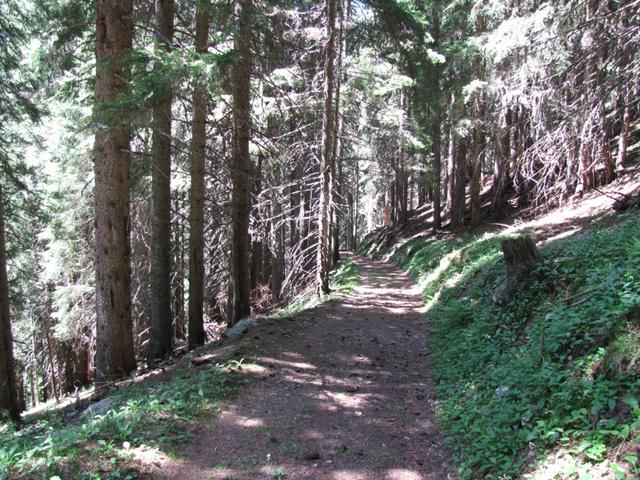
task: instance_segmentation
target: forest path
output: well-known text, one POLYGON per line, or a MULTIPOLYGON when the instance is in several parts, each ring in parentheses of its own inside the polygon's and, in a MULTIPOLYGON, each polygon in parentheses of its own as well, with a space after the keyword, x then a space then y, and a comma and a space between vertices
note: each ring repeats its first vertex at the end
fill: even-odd
POLYGON ((243 345, 257 361, 257 365, 244 367, 242 371, 253 377, 234 399, 186 445, 176 459, 166 460, 149 474, 154 478, 235 480, 259 479, 404 480, 442 480, 454 477, 449 466, 448 455, 433 425, 433 386, 428 374, 429 355, 425 350, 425 322, 421 292, 399 268, 389 263, 349 256, 359 267, 361 278, 356 292, 340 295, 323 305, 296 315, 291 322, 284 320, 264 321, 243 340, 243 345))

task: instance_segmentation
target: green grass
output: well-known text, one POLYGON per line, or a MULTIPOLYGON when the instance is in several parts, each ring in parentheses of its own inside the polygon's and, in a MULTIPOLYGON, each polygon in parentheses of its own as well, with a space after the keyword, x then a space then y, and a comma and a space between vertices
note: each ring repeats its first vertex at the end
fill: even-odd
MULTIPOLYGON (((589 478, 589 468, 608 459, 611 478, 631 478, 640 471, 640 464, 634 454, 626 454, 625 442, 640 442, 640 375, 640 222, 636 211, 625 217, 595 221, 585 233, 551 243, 540 248, 545 260, 534 274, 536 282, 504 307, 494 305, 491 295, 505 274, 498 235, 468 236, 456 239, 432 239, 404 244, 392 257, 423 284, 430 332, 429 347, 434 354, 432 368, 439 398, 437 412, 462 479, 488 478, 497 479, 518 478, 531 467, 527 464, 545 461, 545 452, 561 448, 582 465, 583 478, 589 478), (624 453, 613 458, 618 450, 624 453)), ((567 470, 563 478, 579 478, 567 470)))
POLYGON ((286 473, 283 467, 277 467, 273 470, 272 475, 272 477, 276 480, 284 480, 286 477, 286 473))
POLYGON ((25 425, 18 432, 9 426, 0 432, 0 478, 68 478, 83 479, 136 478, 136 472, 127 467, 128 452, 132 449, 144 445, 160 449, 167 453, 175 452, 189 437, 197 420, 206 414, 217 410, 221 401, 236 393, 239 383, 239 376, 235 372, 239 362, 232 361, 222 365, 214 365, 197 372, 191 371, 173 376, 171 380, 148 387, 133 386, 123 389, 116 394, 114 406, 102 415, 94 416, 78 423, 67 422, 62 414, 50 412, 25 425))

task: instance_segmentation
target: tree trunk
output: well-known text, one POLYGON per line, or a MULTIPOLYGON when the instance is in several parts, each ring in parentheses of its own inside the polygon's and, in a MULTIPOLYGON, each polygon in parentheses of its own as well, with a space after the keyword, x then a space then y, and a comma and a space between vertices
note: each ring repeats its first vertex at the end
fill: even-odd
MULTIPOLYGON (((580 195, 595 186, 595 173, 594 168, 597 158, 594 154, 596 152, 597 140, 593 137, 597 136, 598 126, 595 119, 592 116, 591 105, 587 105, 584 110, 588 114, 583 120, 580 135, 580 144, 578 158, 578 188, 576 193, 580 195)), ((597 66, 595 53, 591 52, 586 52, 586 57, 584 64, 584 81, 582 88, 588 91, 597 91, 598 87, 596 83, 597 76, 597 66)), ((589 0, 585 1, 586 11, 585 21, 592 22, 596 14, 599 0, 589 0)), ((591 35, 596 35, 593 31, 594 23, 585 33, 591 35)))
MULTIPOLYGON (((341 206, 342 192, 341 186, 343 178, 343 172, 342 161, 340 157, 338 157, 337 179, 336 192, 336 199, 337 197, 335 212, 335 218, 333 230, 333 249, 332 262, 335 266, 340 260, 340 241, 341 219, 342 216, 341 211, 341 206)), ((341 155, 342 146, 339 150, 339 155, 341 155)))
MULTIPOLYGON (((172 348, 171 283, 170 279, 171 207, 171 189, 170 185, 171 169, 172 100, 171 83, 161 68, 156 70, 158 84, 154 95, 152 147, 152 229, 150 276, 151 280, 150 305, 151 329, 148 356, 152 359, 160 359, 167 356, 172 348)), ((156 40, 164 51, 170 51, 173 37, 174 0, 156 0, 156 15, 157 25, 156 40)))
POLYGON ((127 92, 130 65, 124 56, 130 53, 132 45, 133 23, 133 0, 122 0, 118 1, 98 0, 96 30, 96 96, 98 103, 96 107, 96 120, 100 126, 95 138, 95 234, 96 248, 96 383, 100 384, 128 374, 136 368, 132 335, 130 265, 130 129, 127 122, 109 115, 101 108, 104 102, 112 103, 127 92))
MULTIPOLYGON (((533 143, 531 136, 531 112, 521 105, 519 109, 518 122, 517 128, 518 132, 517 139, 518 137, 516 161, 523 158, 523 156, 528 150, 533 143)), ((529 204, 530 183, 524 176, 520 169, 516 174, 516 191, 518 199, 518 205, 520 209, 529 204)))
MULTIPOLYGON (((172 325, 172 333, 175 339, 185 340, 185 324, 186 316, 185 312, 184 267, 184 247, 185 227, 180 214, 177 214, 173 223, 173 229, 172 262, 173 274, 170 278, 171 282, 173 320, 172 325)), ((181 204, 184 204, 184 192, 179 194, 175 201, 175 212, 181 212, 181 204)))
MULTIPOLYGON (((32 354, 31 363, 29 370, 30 381, 32 398, 32 405, 35 406, 41 403, 39 375, 38 374, 40 365, 37 358, 38 347, 36 341, 35 335, 31 335, 31 350, 32 354)), ((33 323, 31 326, 32 331, 35 326, 33 323)), ((0 348, 2 348, 1 344, 0 348)))
POLYGON ((345 226, 346 242, 347 248, 353 252, 354 246, 353 232, 354 230, 354 218, 355 214, 354 201, 354 197, 352 193, 348 191, 347 195, 348 217, 347 225, 345 226))
POLYGON ((385 188, 384 195, 384 211, 383 226, 390 226, 393 220, 392 215, 392 208, 393 200, 392 189, 389 185, 389 187, 385 188))
MULTIPOLYGON (((442 99, 441 100, 442 92, 441 81, 442 69, 439 65, 434 65, 434 80, 433 84, 435 101, 432 129, 432 142, 433 164, 434 176, 435 180, 433 186, 433 230, 436 231, 442 229, 441 210, 441 172, 442 168, 441 155, 441 147, 442 99)), ((440 11, 441 6, 436 3, 433 5, 432 13, 434 48, 439 48, 440 36, 440 11)))
POLYGON ((432 129, 432 142, 433 164, 435 181, 433 187, 433 231, 440 230, 442 227, 441 212, 441 187, 440 183, 441 175, 441 122, 440 115, 437 113, 432 129))
MULTIPOLYGON (((188 349, 204 344, 206 339, 203 316, 204 300, 204 213, 205 191, 206 135, 206 121, 208 106, 206 88, 202 81, 197 81, 194 86, 193 95, 192 146, 190 201, 190 211, 189 222, 190 226, 189 247, 189 287, 188 310, 188 349)), ((196 55, 199 56, 207 52, 211 4, 210 0, 199 0, 196 18, 196 37, 195 41, 196 55)))
MULTIPOLYGON (((262 253, 263 247, 261 237, 254 235, 252 243, 252 250, 250 264, 250 287, 252 291, 259 287, 262 282, 262 253)), ((257 226, 261 223, 261 207, 259 199, 262 187, 262 169, 263 157, 260 153, 255 167, 253 177, 253 197, 254 199, 253 210, 254 221, 257 226)))
POLYGON ((28 370, 29 379, 31 394, 31 407, 36 406, 40 404, 40 394, 39 389, 40 389, 37 375, 37 371, 35 366, 31 366, 28 370))
POLYGON ((452 226, 459 226, 463 223, 466 206, 466 174, 467 164, 466 160, 467 146, 467 138, 460 138, 455 150, 456 156, 454 174, 452 175, 454 184, 452 195, 452 201, 451 222, 452 226))
POLYGON ((318 238, 316 274, 316 285, 318 296, 329 294, 330 246, 330 227, 331 203, 333 188, 333 180, 332 175, 334 159, 332 155, 334 134, 334 103, 333 99, 334 91, 334 64, 336 53, 336 0, 326 0, 327 17, 326 28, 327 42, 325 48, 324 114, 323 119, 321 169, 321 189, 318 238))
POLYGON ((360 202, 359 191, 360 171, 359 166, 359 162, 360 161, 356 160, 355 165, 355 189, 354 208, 352 225, 353 229, 351 234, 352 236, 352 251, 356 252, 358 245, 358 222, 360 202))
POLYGON ((333 239, 333 243, 332 264, 336 265, 340 259, 340 227, 342 212, 343 151, 344 149, 343 137, 344 133, 344 123, 340 108, 341 98, 341 89, 345 74, 343 70, 343 60, 346 50, 346 36, 344 32, 348 13, 350 0, 345 0, 341 2, 340 11, 339 34, 338 32, 339 44, 338 58, 336 68, 337 72, 336 77, 335 123, 333 152, 335 173, 334 206, 333 239))
POLYGON ((53 285, 49 284, 47 288, 44 313, 41 318, 43 330, 44 330, 47 354, 50 369, 51 389, 53 395, 58 404, 60 401, 61 388, 60 387, 58 367, 56 364, 56 359, 57 345, 55 345, 51 329, 51 315, 53 310, 51 297, 53 289, 53 285))
POLYGON ((89 349, 87 344, 81 341, 78 341, 73 349, 74 375, 74 382, 76 387, 81 388, 89 384, 90 383, 89 368, 89 349))
POLYGON ((249 254, 250 247, 249 224, 251 207, 250 182, 250 158, 249 145, 251 129, 250 118, 250 88, 252 63, 250 46, 251 38, 253 5, 251 0, 236 0, 236 9, 238 16, 237 32, 234 39, 234 46, 237 56, 233 69, 233 101, 234 135, 232 178, 233 187, 232 194, 232 246, 231 265, 233 292, 233 311, 231 317, 231 324, 250 314, 250 289, 249 254))
POLYGON ((15 371, 15 363, 13 353, 13 340, 10 313, 7 270, 7 253, 6 249, 3 205, 4 200, 0 186, 0 419, 6 414, 14 421, 20 421, 20 411, 18 399, 18 392, 15 371))
MULTIPOLYGON (((481 182, 481 176, 484 160, 486 140, 485 133, 485 91, 481 89, 474 93, 475 115, 475 119, 473 131, 473 163, 471 167, 470 192, 471 227, 479 226, 481 219, 480 204, 481 182)), ((485 79, 485 69, 482 55, 478 54, 474 60, 474 73, 478 79, 485 79)), ((481 35, 485 30, 485 23, 484 14, 480 13, 475 20, 475 29, 477 33, 481 35)))
POLYGON ((621 119, 621 131, 619 137, 615 168, 617 172, 621 172, 625 167, 632 116, 631 113, 632 94, 633 88, 626 84, 623 88, 627 91, 623 96, 623 103, 621 119))
POLYGON ((262 247, 261 257, 262 259, 261 266, 261 270, 260 277, 265 283, 272 278, 272 257, 271 253, 269 239, 272 234, 272 222, 265 222, 265 230, 264 234, 266 239, 261 243, 262 247))
POLYGON ((133 205, 132 213, 132 313, 134 344, 134 350, 137 358, 146 356, 150 328, 149 300, 150 292, 150 286, 149 250, 151 230, 150 226, 151 220, 151 199, 144 199, 133 205))
POLYGON ((282 216, 282 209, 278 198, 276 192, 272 192, 271 205, 271 247, 272 259, 271 263, 272 267, 271 272, 271 286, 272 300, 276 305, 280 302, 282 295, 282 288, 285 275, 285 266, 284 231, 285 222, 282 216))
POLYGON ((477 125, 474 130, 473 149, 473 164, 471 165, 470 188, 470 199, 471 221, 471 226, 475 227, 479 225, 481 220, 480 215, 480 202, 481 180, 481 175, 484 152, 484 137, 483 126, 477 125))
POLYGON ((495 157, 493 187, 491 206, 491 211, 499 212, 504 206, 504 191, 508 181, 508 168, 511 149, 510 135, 511 123, 511 108, 507 107, 504 117, 504 126, 498 128, 498 143, 497 141, 498 150, 495 157))
POLYGON ((296 163, 291 172, 290 181, 291 185, 289 194, 290 198, 290 207, 291 211, 290 218, 290 248, 292 252, 300 242, 300 217, 301 209, 300 205, 301 199, 301 181, 303 173, 302 170, 302 163, 296 159, 296 163))
POLYGON ((453 120, 451 119, 448 126, 449 134, 448 142, 449 146, 447 160, 447 180, 446 184, 447 194, 447 210, 450 215, 453 211, 453 203, 455 186, 456 142, 453 126, 453 120))

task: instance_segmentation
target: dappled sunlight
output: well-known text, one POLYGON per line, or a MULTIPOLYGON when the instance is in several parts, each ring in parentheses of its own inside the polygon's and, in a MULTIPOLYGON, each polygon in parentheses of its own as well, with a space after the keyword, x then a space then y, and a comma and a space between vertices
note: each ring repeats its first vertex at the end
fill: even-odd
MULTIPOLYGON (((359 287, 359 292, 366 294, 378 296, 391 295, 398 295, 398 289, 393 287, 387 287, 389 288, 381 287, 359 287)), ((416 291, 418 290, 413 290, 416 291)))
MULTIPOLYGON (((266 365, 276 366, 293 369, 306 370, 316 370, 317 367, 308 363, 304 362, 298 362, 278 359, 273 357, 261 356, 259 358, 260 362, 266 365)), ((290 356, 294 355, 290 353, 283 353, 283 355, 290 356)), ((298 353, 298 358, 300 356, 298 353)))
POLYGON ((362 409, 368 405, 370 400, 370 395, 366 394, 346 393, 326 391, 324 394, 333 401, 335 405, 345 409, 362 409))
POLYGON ((523 480, 568 480, 572 478, 579 478, 604 479, 623 478, 634 479, 638 477, 633 475, 625 465, 626 462, 620 460, 616 461, 605 460, 594 464, 586 461, 577 451, 565 448, 557 448, 546 454, 544 458, 539 461, 533 470, 523 475, 523 480), (612 472, 612 463, 618 465, 618 470, 621 475, 615 476, 612 472))
POLYGON ((349 355, 345 355, 341 354, 334 357, 334 358, 341 363, 345 365, 356 365, 363 364, 370 365, 373 363, 371 358, 361 354, 349 355))
POLYGON ((386 478, 389 480, 421 480, 425 477, 413 471, 406 469, 391 469, 387 474, 386 478))
POLYGON ((256 418, 252 418, 242 417, 242 416, 237 418, 236 422, 238 426, 246 428, 255 428, 264 426, 264 424, 263 420, 256 418))
MULTIPOLYGON (((335 472, 330 476, 331 479, 336 480, 366 480, 374 478, 381 480, 424 480, 426 477, 419 473, 413 470, 401 468, 395 468, 380 472, 375 472, 364 470, 348 469, 335 472)), ((446 476, 445 478, 437 480, 446 480, 446 476)))
POLYGON ((418 284, 421 291, 424 290, 425 286, 433 283, 437 281, 446 271, 453 262, 460 259, 461 251, 459 250, 455 250, 447 255, 445 255, 436 268, 426 274, 420 277, 418 284))
POLYGON ((236 428, 257 428, 264 427, 264 420, 255 416, 251 417, 241 414, 235 406, 231 406, 216 420, 222 425, 227 425, 236 428))
POLYGON ((303 355, 302 354, 298 352, 287 351, 282 353, 283 356, 298 359, 302 359, 303 357, 303 355))
POLYGON ((143 444, 137 447, 133 448, 124 449, 123 454, 130 457, 131 459, 136 461, 144 467, 148 467, 159 464, 168 460, 169 457, 163 452, 157 448, 149 446, 143 444))
POLYGON ((268 371, 265 367, 257 363, 244 363, 242 366, 242 371, 245 373, 252 375, 259 375, 263 374, 268 371))
POLYGON ((368 478, 365 474, 354 471, 348 470, 343 471, 338 471, 333 473, 330 478, 334 480, 365 480, 368 478))

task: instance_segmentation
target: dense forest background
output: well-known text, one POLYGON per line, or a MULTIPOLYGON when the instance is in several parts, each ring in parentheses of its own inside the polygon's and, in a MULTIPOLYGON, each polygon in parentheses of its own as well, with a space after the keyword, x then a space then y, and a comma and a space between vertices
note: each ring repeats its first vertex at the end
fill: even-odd
POLYGON ((342 249, 355 250, 364 235, 379 226, 406 222, 411 211, 429 204, 424 220, 435 229, 465 229, 489 223, 519 208, 543 212, 614 180, 637 153, 640 81, 640 2, 631 0, 541 1, 533 0, 327 0, 323 2, 180 0, 139 1, 5 0, 0 7, 0 298, 2 321, 0 349, 1 408, 18 418, 18 412, 96 382, 106 383, 169 355, 217 337, 221 324, 233 324, 246 316, 268 312, 287 303, 314 283, 320 295, 328 293, 328 272, 342 249))

